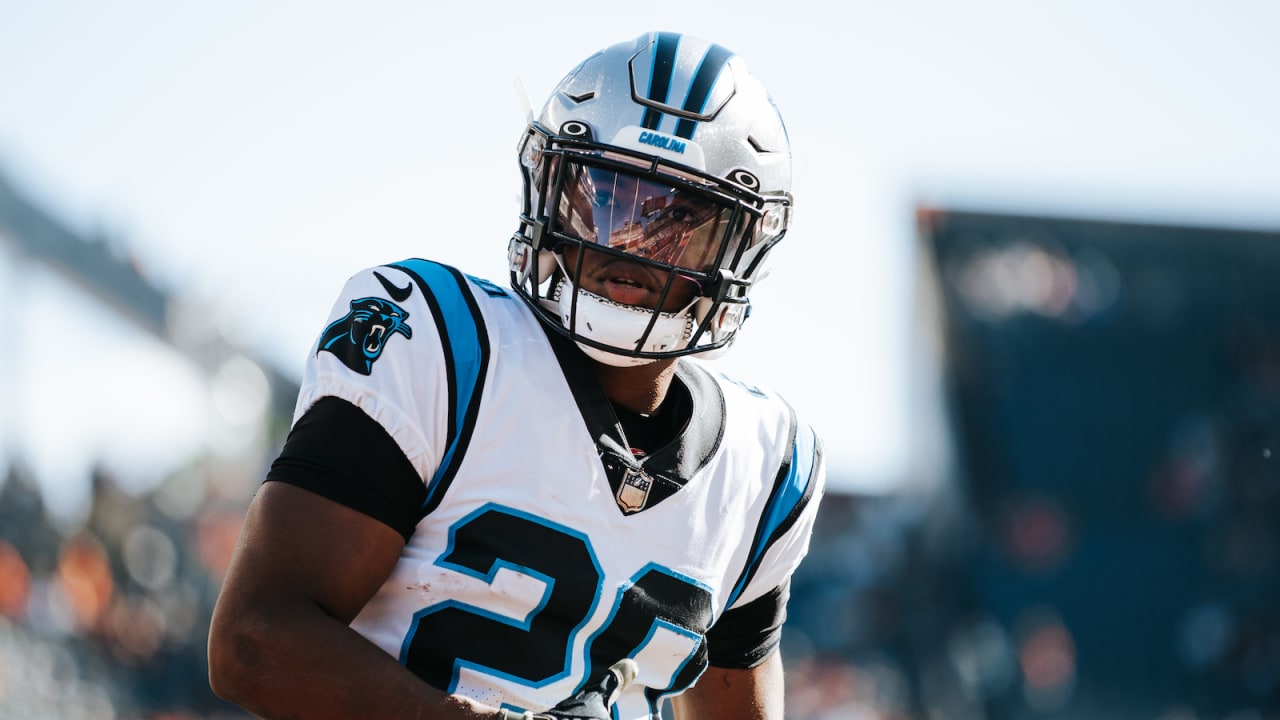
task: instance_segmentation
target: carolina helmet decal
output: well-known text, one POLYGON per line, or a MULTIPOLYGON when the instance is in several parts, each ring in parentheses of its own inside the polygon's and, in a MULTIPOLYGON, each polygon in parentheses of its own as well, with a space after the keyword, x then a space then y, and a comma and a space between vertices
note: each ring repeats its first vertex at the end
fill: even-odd
POLYGON ((334 355, 353 371, 366 376, 370 374, 373 363, 378 360, 391 336, 398 333, 407 338, 412 338, 412 330, 406 322, 409 314, 395 303, 385 299, 373 297, 365 297, 351 301, 350 310, 345 316, 327 326, 319 341, 317 352, 326 351, 334 355))

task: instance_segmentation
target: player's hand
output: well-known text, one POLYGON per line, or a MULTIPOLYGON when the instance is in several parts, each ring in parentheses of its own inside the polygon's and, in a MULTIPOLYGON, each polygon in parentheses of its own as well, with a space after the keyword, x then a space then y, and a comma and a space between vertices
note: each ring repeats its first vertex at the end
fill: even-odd
POLYGON ((524 716, 530 720, 611 720, 612 716, 611 708, 618 698, 634 680, 638 672, 637 664, 631 658, 626 658, 614 664, 597 684, 589 685, 550 709, 539 713, 529 713, 524 716))

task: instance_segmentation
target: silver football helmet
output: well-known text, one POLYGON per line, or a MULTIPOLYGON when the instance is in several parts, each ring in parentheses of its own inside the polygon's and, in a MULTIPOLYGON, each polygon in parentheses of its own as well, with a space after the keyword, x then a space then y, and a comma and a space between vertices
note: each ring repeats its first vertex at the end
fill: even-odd
POLYGON ((791 217, 791 158, 785 125, 765 88, 748 71, 744 61, 719 45, 675 33, 653 33, 609 47, 588 58, 561 81, 519 142, 519 159, 524 182, 524 204, 519 227, 508 246, 512 285, 546 324, 570 338, 595 359, 616 366, 638 365, 659 359, 727 350, 749 313, 748 291, 761 276, 765 257, 786 232, 791 217))

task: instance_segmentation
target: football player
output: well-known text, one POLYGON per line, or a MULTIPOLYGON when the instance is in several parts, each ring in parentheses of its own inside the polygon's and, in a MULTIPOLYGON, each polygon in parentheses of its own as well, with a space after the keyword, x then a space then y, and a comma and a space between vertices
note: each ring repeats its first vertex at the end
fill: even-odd
POLYGON ((413 259, 364 270, 349 279, 308 362, 292 430, 252 504, 212 620, 210 643, 211 684, 219 694, 264 717, 407 718, 654 718, 670 698, 678 718, 781 718, 783 678, 778 648, 791 575, 806 552, 825 472, 819 439, 775 393, 721 374, 702 360, 729 349, 749 313, 749 295, 791 219, 789 143, 782 121, 766 90, 726 48, 687 36, 657 32, 598 51, 563 79, 518 144, 525 196, 518 229, 510 243, 508 288, 429 260, 413 259))

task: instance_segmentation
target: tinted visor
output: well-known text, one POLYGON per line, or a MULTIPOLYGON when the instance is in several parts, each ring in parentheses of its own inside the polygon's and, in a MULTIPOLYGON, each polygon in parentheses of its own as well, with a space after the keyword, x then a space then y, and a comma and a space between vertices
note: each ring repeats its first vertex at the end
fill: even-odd
POLYGON ((558 161, 563 172, 557 183, 559 194, 553 230, 563 235, 697 274, 709 274, 737 252, 744 220, 735 203, 712 193, 633 175, 619 170, 583 164, 561 156, 558 161))

